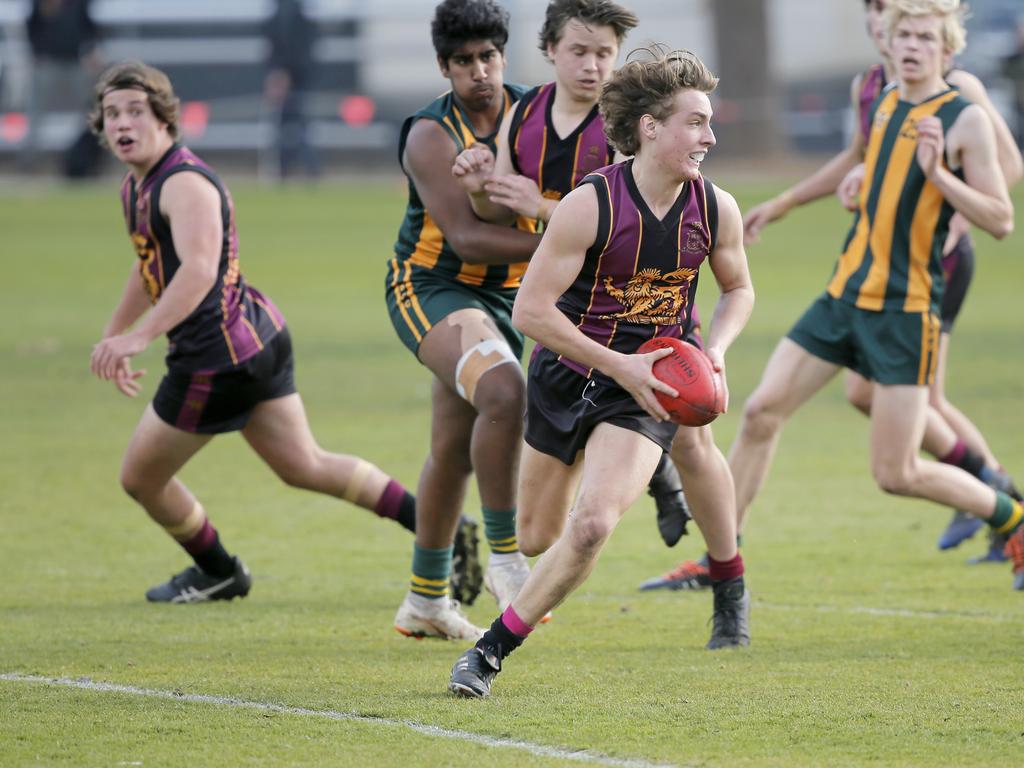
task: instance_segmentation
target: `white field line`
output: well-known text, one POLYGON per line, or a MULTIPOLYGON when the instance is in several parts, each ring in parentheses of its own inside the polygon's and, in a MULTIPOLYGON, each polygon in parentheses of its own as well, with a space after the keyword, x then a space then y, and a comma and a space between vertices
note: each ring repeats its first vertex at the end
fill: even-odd
POLYGON ((932 611, 864 606, 841 606, 825 604, 787 604, 756 600, 752 607, 796 611, 812 611, 824 613, 844 613, 876 616, 918 619, 929 619, 962 620, 999 623, 1024 623, 1024 615, 1000 614, 951 610, 936 610, 932 611))
POLYGON ((654 763, 639 759, 617 758, 590 751, 574 751, 518 740, 496 737, 455 729, 450 729, 409 721, 363 715, 349 712, 288 706, 267 702, 246 700, 223 696, 184 693, 94 681, 88 678, 56 678, 8 672, 0 674, 1 681, 71 688, 92 691, 225 707, 321 718, 380 726, 404 728, 428 736, 472 743, 488 747, 519 750, 536 756, 620 768, 675 768, 667 764, 654 763))

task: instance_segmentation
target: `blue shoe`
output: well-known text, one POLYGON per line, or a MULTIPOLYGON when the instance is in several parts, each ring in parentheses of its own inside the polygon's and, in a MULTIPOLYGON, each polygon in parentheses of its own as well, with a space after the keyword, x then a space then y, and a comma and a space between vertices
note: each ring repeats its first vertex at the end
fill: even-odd
POLYGON ((987 550, 984 554, 967 559, 967 564, 974 565, 989 563, 1004 563, 1008 558, 1004 551, 1007 539, 1003 536, 990 531, 989 536, 989 546, 987 550))
POLYGON ((958 547, 963 542, 973 537, 984 525, 984 521, 960 510, 955 510, 951 520, 939 538, 938 545, 939 550, 946 550, 958 547))

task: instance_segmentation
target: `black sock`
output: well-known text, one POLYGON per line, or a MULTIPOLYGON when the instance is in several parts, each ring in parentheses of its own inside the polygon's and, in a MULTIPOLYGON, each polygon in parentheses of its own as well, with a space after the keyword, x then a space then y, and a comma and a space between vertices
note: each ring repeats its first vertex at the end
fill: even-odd
POLYGON ((415 497, 407 491, 403 496, 399 506, 398 514, 395 519, 398 523, 411 532, 415 532, 416 527, 415 504, 415 497))
POLYGON ((983 457, 966 448, 962 458, 958 466, 973 476, 980 479, 982 472, 986 466, 983 457))
POLYGON ((504 624, 499 616, 476 644, 478 648, 495 652, 499 659, 504 659, 513 651, 521 645, 524 639, 511 632, 504 624))
POLYGON ((231 576, 235 570, 235 563, 231 555, 226 551, 221 543, 217 534, 212 544, 200 553, 193 553, 192 557, 195 562, 204 573, 218 578, 231 576))

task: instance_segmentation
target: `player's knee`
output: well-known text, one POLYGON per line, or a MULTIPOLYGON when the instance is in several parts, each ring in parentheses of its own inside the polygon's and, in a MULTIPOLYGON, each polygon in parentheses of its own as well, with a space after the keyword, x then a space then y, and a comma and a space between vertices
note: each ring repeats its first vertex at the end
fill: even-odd
POLYGON ((497 408, 502 412, 512 408, 514 404, 503 403, 499 398, 501 394, 519 399, 521 405, 525 397, 525 386, 519 360, 503 338, 487 338, 466 349, 456 364, 455 373, 455 386, 459 395, 481 412, 488 408, 497 408))
POLYGON ((473 405, 481 415, 492 421, 505 421, 518 425, 522 423, 525 406, 526 389, 524 379, 519 369, 508 365, 503 365, 492 369, 480 379, 475 390, 473 405))
POLYGON ((782 428, 784 419, 780 405, 764 395, 759 391, 755 391, 745 404, 741 429, 748 438, 757 439, 769 439, 782 428))
POLYGON ((140 501, 150 489, 146 482, 144 473, 137 472, 128 466, 123 466, 121 470, 119 480, 122 488, 129 497, 136 501, 140 501))
POLYGON ((915 472, 912 467, 908 467, 890 462, 875 461, 872 466, 872 472, 876 483, 883 492, 894 495, 903 496, 910 495, 914 487, 915 472))
POLYGON ((560 532, 553 531, 537 526, 524 526, 517 529, 517 542, 520 550, 526 557, 533 557, 542 554, 548 550, 558 538, 560 532))
POLYGON ((670 455, 674 462, 680 466, 693 466, 698 465, 709 456, 709 452, 715 448, 711 428, 706 426, 696 428, 682 427, 678 430, 671 446, 670 455))
POLYGON ((273 469, 278 477, 287 485, 298 489, 315 490, 317 486, 318 469, 320 458, 317 453, 296 453, 274 462, 273 469))
POLYGON ((581 509, 570 518, 570 542, 575 550, 585 555, 592 555, 599 551, 614 530, 618 518, 610 511, 601 512, 597 510, 581 514, 581 509))

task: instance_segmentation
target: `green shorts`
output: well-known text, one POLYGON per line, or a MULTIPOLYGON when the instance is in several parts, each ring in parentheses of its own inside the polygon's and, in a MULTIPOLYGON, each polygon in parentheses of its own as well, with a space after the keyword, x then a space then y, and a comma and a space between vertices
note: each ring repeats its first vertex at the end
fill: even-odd
POLYGON ((929 386, 933 379, 938 356, 940 321, 935 312, 873 311, 860 309, 849 303, 837 300, 826 292, 812 304, 787 335, 792 340, 814 356, 855 371, 868 379, 884 385, 906 385, 929 386))
POLYGON ((493 288, 483 289, 440 276, 429 269, 393 258, 389 263, 386 285, 386 300, 390 319, 400 339, 410 351, 418 356, 419 345, 431 328, 450 314, 461 309, 472 308, 479 309, 491 317, 509 345, 516 358, 521 358, 524 346, 524 336, 513 327, 511 319, 513 303, 517 292, 516 288, 493 288))

